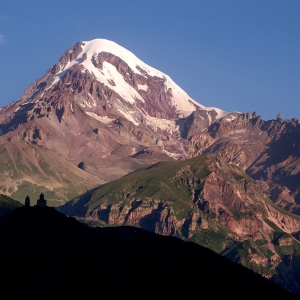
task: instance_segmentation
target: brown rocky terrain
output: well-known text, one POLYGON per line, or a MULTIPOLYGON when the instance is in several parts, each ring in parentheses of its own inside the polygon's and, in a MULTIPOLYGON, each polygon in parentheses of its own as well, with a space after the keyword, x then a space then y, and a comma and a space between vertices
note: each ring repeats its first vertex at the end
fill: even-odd
POLYGON ((216 121, 208 128, 203 131, 192 135, 190 139, 190 156, 196 156, 203 153, 214 153, 222 157, 228 161, 242 168, 243 170, 260 184, 262 188, 275 203, 289 211, 294 213, 299 214, 300 210, 300 196, 299 192, 300 186, 300 163, 300 146, 298 137, 300 133, 300 124, 298 119, 285 120, 278 118, 274 120, 265 121, 255 114, 248 113, 244 114, 233 113, 221 119, 216 121))
POLYGON ((75 196, 98 184, 105 183, 100 178, 86 172, 67 161, 62 157, 40 146, 28 143, 21 140, 15 140, 8 143, 0 145, 1 158, 0 171, 0 189, 7 195, 24 203, 26 195, 30 195, 33 201, 37 200, 40 193, 44 193, 49 201, 49 205, 54 206, 62 204, 70 198, 75 196))

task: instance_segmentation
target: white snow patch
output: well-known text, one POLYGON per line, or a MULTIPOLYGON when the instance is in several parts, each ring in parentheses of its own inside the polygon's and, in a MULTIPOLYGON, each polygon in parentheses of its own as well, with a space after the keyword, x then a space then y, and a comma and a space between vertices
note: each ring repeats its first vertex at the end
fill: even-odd
POLYGON ((86 114, 101 122, 105 124, 108 124, 114 121, 116 120, 111 118, 110 118, 106 116, 99 116, 92 112, 86 112, 86 114))
POLYGON ((215 110, 217 114, 216 120, 217 119, 219 119, 224 117, 229 114, 229 113, 222 110, 218 108, 214 107, 206 107, 205 110, 210 111, 211 111, 215 110))
POLYGON ((212 123, 212 119, 209 113, 207 114, 209 121, 209 125, 213 124, 212 123))
POLYGON ((136 148, 134 148, 136 147, 132 148, 132 152, 131 155, 135 154, 136 152, 136 148))
POLYGON ((96 100, 94 98, 89 92, 88 95, 93 101, 93 104, 92 104, 95 108, 97 105, 96 100))
POLYGON ((237 130, 233 131, 236 133, 244 133, 248 130, 245 128, 237 130))
POLYGON ((54 85, 59 82, 60 78, 60 76, 56 76, 55 75, 54 80, 51 84, 46 90, 48 90, 54 85))
POLYGON ((135 99, 138 99, 144 102, 143 98, 140 95, 136 90, 125 81, 123 76, 117 71, 116 67, 107 62, 103 62, 103 70, 101 71, 94 66, 87 52, 87 59, 81 64, 86 68, 82 71, 88 71, 94 75, 95 79, 107 86, 121 96, 125 100, 132 104, 135 102, 135 99), (109 81, 113 81, 115 84, 115 86, 111 85, 109 81))
POLYGON ((138 90, 142 90, 147 91, 148 90, 148 86, 146 84, 142 85, 138 84, 138 90))
POLYGON ((232 116, 230 116, 224 119, 227 121, 232 121, 236 119, 238 117, 236 116, 230 115, 232 116))
POLYGON ((16 112, 20 109, 20 105, 15 111, 16 112))
POLYGON ((181 155, 179 154, 169 152, 166 150, 161 151, 165 153, 168 155, 168 156, 177 160, 181 155))
POLYGON ((174 120, 160 119, 147 115, 144 117, 144 121, 145 125, 150 126, 151 126, 154 131, 157 132, 158 128, 165 130, 169 133, 171 134, 179 130, 179 125, 176 125, 174 120))
POLYGON ((90 108, 93 106, 85 100, 84 99, 84 103, 83 106, 86 107, 86 106, 90 108))
MULTIPOLYGON (((121 99, 117 99, 117 104, 116 102, 117 106, 119 103, 119 107, 117 107, 118 111, 128 120, 132 122, 134 125, 138 126, 139 124, 139 122, 134 118, 132 114, 136 113, 134 112, 136 111, 129 111, 123 104, 120 100, 121 99)), ((109 106, 109 102, 107 102, 108 104, 109 106)))
MULTIPOLYGON (((231 135, 238 134, 242 134, 246 132, 247 130, 245 127, 244 129, 240 129, 231 131, 227 134, 223 136, 225 137, 229 137, 231 135)), ((233 139, 235 139, 234 137, 233 139)))
POLYGON ((84 107, 92 108, 92 105, 84 99, 77 99, 76 101, 80 106, 86 108, 84 107))
POLYGON ((119 112, 121 112, 126 119, 130 121, 135 125, 138 126, 139 124, 139 122, 128 112, 124 112, 126 111, 119 110, 119 112))

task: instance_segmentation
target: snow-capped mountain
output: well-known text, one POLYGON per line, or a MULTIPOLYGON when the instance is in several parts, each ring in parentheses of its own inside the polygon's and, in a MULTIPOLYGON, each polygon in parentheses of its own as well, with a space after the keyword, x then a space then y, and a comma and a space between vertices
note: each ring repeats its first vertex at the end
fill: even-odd
POLYGON ((78 105, 90 116, 106 124, 112 123, 119 117, 123 117, 136 126, 143 124, 155 130, 159 128, 163 130, 171 128, 172 132, 176 131, 176 120, 190 115, 192 111, 199 110, 207 111, 208 122, 211 123, 227 113, 215 108, 207 108, 195 101, 184 91, 167 75, 145 64, 132 53, 114 42, 102 39, 96 39, 91 41, 78 43, 73 47, 67 50, 56 65, 49 70, 43 77, 27 88, 24 94, 16 103, 1 111, 1 120, 15 119, 15 123, 6 128, 1 126, 2 133, 15 128, 23 121, 18 120, 19 115, 27 113, 43 102, 53 98, 53 94, 59 90, 60 94, 68 93, 68 98, 72 97, 68 104, 69 108, 73 111, 74 105, 78 105))
POLYGON ((156 77, 163 81, 163 85, 165 92, 171 93, 170 100, 170 106, 175 108, 176 112, 183 111, 193 112, 197 107, 205 108, 193 100, 168 76, 161 72, 147 65, 140 60, 131 52, 111 41, 101 39, 97 39, 89 42, 84 42, 80 44, 82 50, 77 56, 76 46, 65 54, 58 65, 59 69, 55 75, 54 80, 49 88, 58 82, 73 65, 78 64, 82 66, 82 74, 87 72, 93 75, 95 80, 102 83, 111 89, 124 100, 132 104, 138 101, 145 102, 142 91, 147 92, 149 87, 148 82, 149 77, 156 77), (122 62, 126 64, 122 69, 117 66, 122 62))
POLYGON ((96 39, 88 42, 80 42, 66 51, 57 64, 48 70, 45 75, 29 86, 18 100, 0 109, 0 143, 5 143, 19 140, 39 146, 61 156, 82 169, 107 181, 125 174, 139 167, 144 163, 149 163, 159 160, 184 158, 188 156, 188 138, 195 130, 199 131, 228 114, 220 109, 205 107, 194 100, 167 75, 144 63, 132 53, 114 42, 102 39, 96 39), (195 126, 194 115, 197 121, 195 126))

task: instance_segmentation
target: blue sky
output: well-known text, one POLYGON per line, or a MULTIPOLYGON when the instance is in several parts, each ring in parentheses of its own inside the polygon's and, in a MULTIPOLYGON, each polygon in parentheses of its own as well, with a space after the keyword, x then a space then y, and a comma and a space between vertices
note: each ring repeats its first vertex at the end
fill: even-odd
POLYGON ((283 118, 300 118, 300 0, 294 0, 177 0, 99 0, 71 1, 59 0, 33 0, 27 1, 9 0, 0 3, 0 107, 19 98, 27 86, 43 75, 53 65, 57 62, 63 53, 77 42, 97 38, 105 38, 114 41, 129 50, 146 63, 166 73, 194 99, 205 106, 214 106, 229 111, 255 111, 265 119, 274 119, 279 111, 283 118))

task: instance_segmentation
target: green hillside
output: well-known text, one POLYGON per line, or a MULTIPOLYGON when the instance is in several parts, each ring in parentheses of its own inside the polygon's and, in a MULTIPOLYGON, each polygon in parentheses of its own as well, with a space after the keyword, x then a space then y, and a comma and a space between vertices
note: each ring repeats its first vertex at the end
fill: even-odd
POLYGON ((196 188, 201 190, 201 185, 200 180, 205 177, 208 173, 206 162, 206 156, 204 156, 182 161, 177 161, 161 162, 149 167, 143 168, 121 178, 105 184, 78 197, 68 203, 68 205, 77 203, 78 201, 82 201, 86 202, 88 197, 88 210, 90 211, 101 204, 113 204, 116 202, 143 199, 147 198, 156 199, 162 199, 163 201, 173 203, 177 213, 185 214, 191 211, 192 207, 187 201, 189 197, 189 192, 184 181, 193 176, 198 183, 196 188), (180 181, 176 180, 176 173, 180 171, 180 181))

